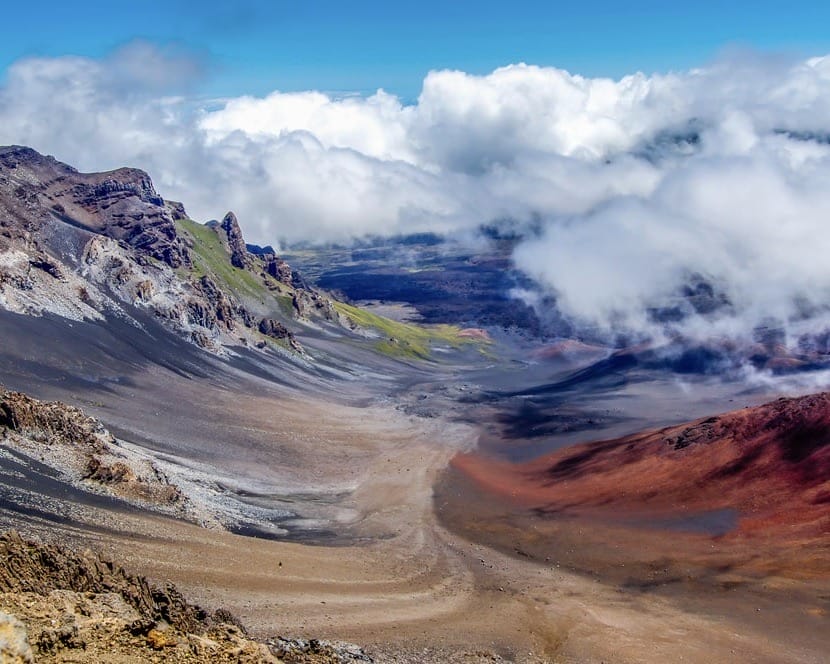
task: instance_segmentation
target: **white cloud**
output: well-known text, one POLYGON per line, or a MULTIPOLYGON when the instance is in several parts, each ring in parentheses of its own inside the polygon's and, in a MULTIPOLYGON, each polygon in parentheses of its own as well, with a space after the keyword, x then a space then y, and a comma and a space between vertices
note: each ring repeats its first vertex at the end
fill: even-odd
POLYGON ((207 133, 207 143, 217 142, 236 130, 256 139, 264 141, 298 131, 310 132, 326 147, 350 148, 368 156, 384 160, 399 160, 414 161, 410 145, 407 139, 405 121, 411 110, 403 107, 397 98, 382 91, 367 98, 349 98, 335 100, 319 92, 286 93, 274 92, 264 98, 243 97, 229 100, 221 109, 204 114, 198 126, 207 133))
POLYGON ((201 102, 182 95, 201 69, 198 62, 137 42, 101 61, 72 57, 21 60, 11 67, 0 90, 0 143, 25 143, 88 171, 131 165, 149 170, 163 196, 183 200, 193 217, 205 220, 234 209, 249 239, 269 244, 285 239, 341 240, 369 233, 465 230, 498 218, 541 221, 543 230, 520 245, 515 260, 556 295, 564 313, 594 325, 652 329, 647 309, 671 302, 691 274, 709 279, 732 303, 731 309, 685 321, 686 333, 745 333, 768 315, 793 320, 808 310, 820 318, 830 297, 830 193, 826 184, 830 175, 830 57, 797 62, 746 52, 691 72, 649 76, 634 74, 619 80, 582 78, 554 68, 512 64, 483 77, 455 71, 429 72, 417 103, 409 106, 382 90, 369 97, 336 98, 314 91, 201 102))

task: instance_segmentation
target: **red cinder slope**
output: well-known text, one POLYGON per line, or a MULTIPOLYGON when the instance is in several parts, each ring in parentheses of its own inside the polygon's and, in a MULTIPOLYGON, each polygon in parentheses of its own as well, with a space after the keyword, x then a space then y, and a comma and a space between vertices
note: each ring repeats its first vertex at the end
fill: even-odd
POLYGON ((571 446, 519 466, 473 453, 457 456, 453 464, 487 490, 513 498, 517 503, 552 514, 590 515, 605 519, 630 520, 632 516, 670 516, 676 513, 732 508, 739 512, 738 527, 731 536, 744 536, 781 531, 800 538, 830 536, 830 392, 783 400, 679 425, 612 440, 571 446))

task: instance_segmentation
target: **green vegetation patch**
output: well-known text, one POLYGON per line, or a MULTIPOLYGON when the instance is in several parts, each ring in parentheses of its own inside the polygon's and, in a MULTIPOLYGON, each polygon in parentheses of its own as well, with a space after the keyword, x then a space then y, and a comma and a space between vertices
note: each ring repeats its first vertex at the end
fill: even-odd
POLYGON ((442 344, 455 348, 459 348, 465 345, 482 343, 482 340, 461 336, 461 327, 450 325, 425 326, 395 321, 354 306, 335 301, 333 304, 338 313, 348 318, 354 325, 365 328, 372 328, 378 331, 383 338, 375 344, 377 350, 388 356, 409 359, 430 359, 433 345, 442 344))
POLYGON ((211 228, 191 220, 180 220, 176 222, 179 231, 191 237, 194 245, 191 252, 193 261, 193 271, 196 277, 207 275, 219 282, 220 287, 225 286, 239 295, 245 295, 254 297, 263 302, 269 294, 264 285, 259 282, 255 275, 244 269, 234 267, 231 263, 229 255, 219 235, 211 228))

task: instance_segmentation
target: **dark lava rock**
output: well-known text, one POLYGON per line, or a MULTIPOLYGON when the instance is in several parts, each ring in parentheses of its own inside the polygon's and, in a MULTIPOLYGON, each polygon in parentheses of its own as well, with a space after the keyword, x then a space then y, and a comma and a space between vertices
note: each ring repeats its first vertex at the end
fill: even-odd
POLYGON ((233 212, 228 212, 223 219, 220 226, 226 235, 228 244, 231 254, 231 264, 238 268, 245 268, 246 264, 247 249, 237 218, 233 212))
POLYGON ((261 333, 267 336, 277 339, 283 339, 290 338, 293 336, 287 328, 279 322, 273 319, 267 318, 260 321, 258 328, 261 333))

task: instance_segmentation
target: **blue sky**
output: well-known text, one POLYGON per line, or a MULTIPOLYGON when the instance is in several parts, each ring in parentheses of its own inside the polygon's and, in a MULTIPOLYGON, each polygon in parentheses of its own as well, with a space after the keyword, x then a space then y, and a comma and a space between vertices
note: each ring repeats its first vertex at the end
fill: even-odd
POLYGON ((100 57, 132 39, 142 39, 190 52, 205 63, 205 76, 198 86, 199 93, 213 95, 264 94, 275 89, 371 92, 380 87, 411 100, 417 96, 424 74, 431 69, 454 68, 481 74, 501 65, 518 62, 558 66, 583 75, 617 77, 640 69, 647 73, 683 69, 704 64, 725 48, 744 47, 803 55, 830 53, 830 3, 796 0, 785 3, 762 0, 727 3, 699 0, 674 6, 653 0, 573 2, 513 1, 454 2, 429 0, 406 3, 390 1, 237 1, 173 0, 169 2, 42 2, 7 3, 2 13, 6 27, 0 47, 0 69, 23 56, 72 54, 100 57))

